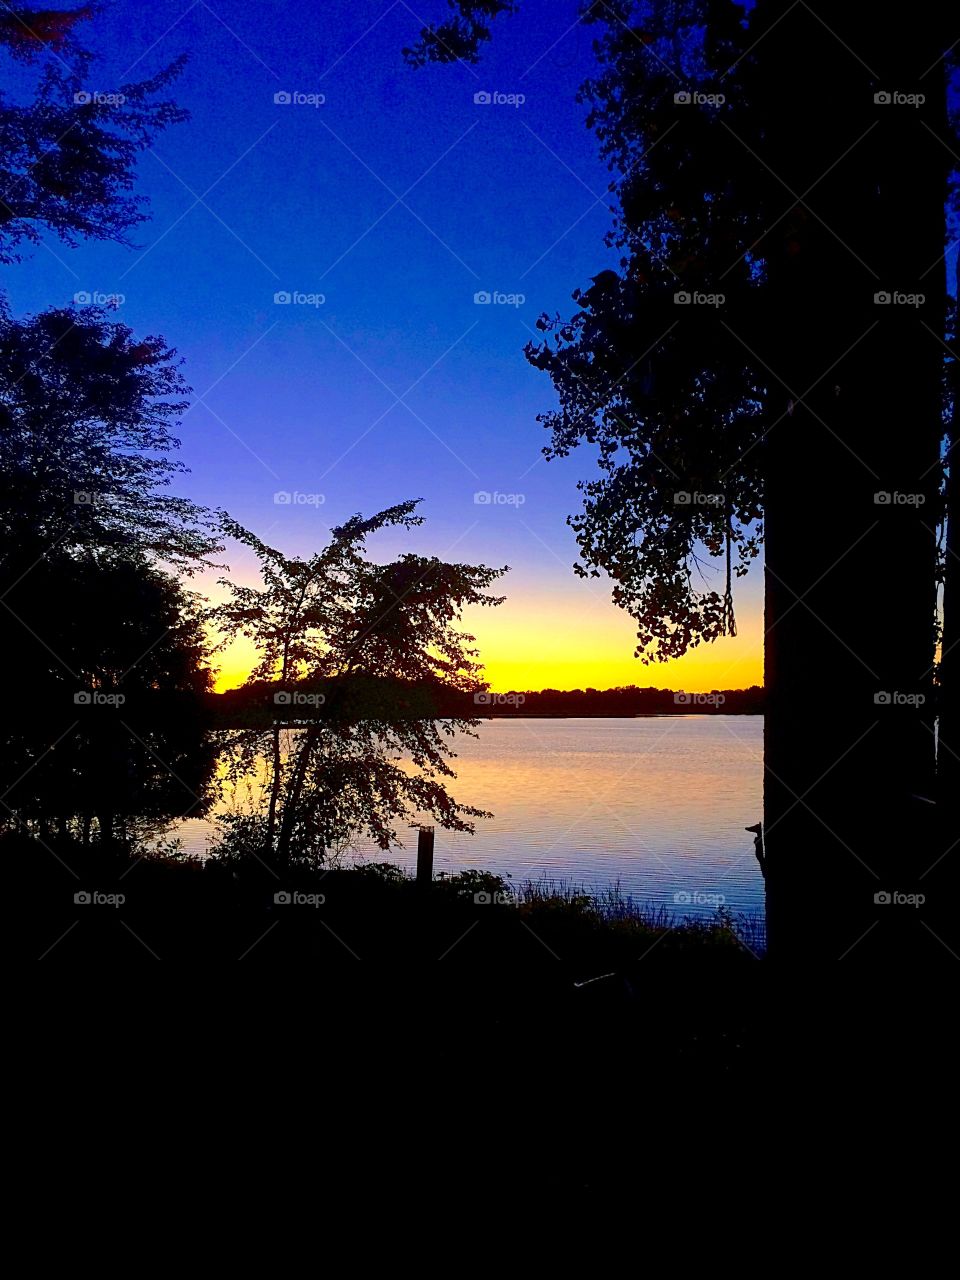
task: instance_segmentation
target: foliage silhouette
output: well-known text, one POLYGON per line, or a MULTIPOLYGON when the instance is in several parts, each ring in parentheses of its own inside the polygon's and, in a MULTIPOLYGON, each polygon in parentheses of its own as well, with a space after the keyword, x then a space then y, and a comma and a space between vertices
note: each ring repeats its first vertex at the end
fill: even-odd
POLYGON ((186 407, 187 388, 175 352, 159 337, 140 338, 101 308, 53 309, 23 320, 15 320, 0 301, 0 438, 4 444, 0 473, 0 572, 10 580, 52 545, 68 551, 90 546, 155 555, 187 573, 219 548, 214 520, 194 503, 162 491, 185 466, 169 457, 180 445, 169 429, 186 407))
POLYGON ((8 10, 0 16, 0 43, 14 59, 30 64, 52 51, 39 77, 34 101, 20 105, 0 93, 0 264, 19 261, 23 244, 37 245, 45 228, 71 246, 86 238, 130 243, 127 234, 145 219, 145 198, 132 194, 137 154, 149 148, 163 129, 187 119, 187 112, 168 100, 152 100, 179 75, 185 61, 181 57, 149 79, 119 85, 113 92, 90 91, 88 81, 93 55, 79 45, 74 28, 93 14, 92 6, 70 11, 8 10))
POLYGON ((384 850, 398 840, 398 822, 425 814, 448 829, 469 830, 481 811, 454 802, 443 783, 453 775, 451 741, 477 724, 474 717, 460 713, 441 723, 430 717, 430 701, 418 701, 417 686, 438 685, 466 695, 484 689, 472 637, 455 627, 464 607, 498 605, 503 598, 487 595, 487 588, 507 570, 443 562, 410 554, 383 565, 367 558, 366 538, 384 528, 412 529, 423 522, 410 500, 365 519, 358 515, 333 530, 327 547, 308 558, 285 556, 227 517, 224 531, 255 551, 264 585, 250 588, 223 579, 231 598, 209 615, 227 638, 244 634, 258 647, 259 659, 248 683, 278 681, 273 727, 236 731, 227 747, 233 781, 256 774, 262 754, 267 762, 265 815, 232 824, 232 836, 267 860, 284 866, 292 859, 319 860, 358 832, 367 832, 384 850), (322 718, 305 711, 300 731, 285 730, 299 699, 305 708, 322 706, 322 718))
POLYGON ((203 699, 211 681, 202 616, 198 603, 171 577, 144 560, 108 551, 85 551, 77 555, 48 556, 10 591, 7 657, 21 677, 9 695, 2 742, 2 773, 9 781, 3 799, 5 823, 42 835, 71 835, 85 843, 94 838, 103 846, 182 816, 200 816, 212 798, 216 747, 207 728, 203 699))
MULTIPOLYGON (((902 24, 879 24, 869 3, 846 4, 826 23, 808 6, 762 0, 746 9, 727 0, 617 0, 581 6, 580 21, 597 29, 597 72, 580 93, 612 174, 613 244, 621 261, 574 295, 580 309, 571 318, 541 317, 546 341, 527 346, 529 360, 552 375, 560 408, 542 417, 552 434, 547 456, 562 456, 583 442, 599 449, 601 476, 584 484, 584 510, 572 519, 583 558, 578 573, 610 575, 615 597, 638 621, 638 654, 646 661, 671 658, 734 630, 732 582, 765 546, 765 845, 772 937, 785 954, 803 954, 805 891, 811 883, 831 883, 830 909, 822 933, 823 957, 834 961, 876 920, 872 881, 914 882, 917 846, 939 864, 940 903, 950 902, 947 842, 934 835, 928 801, 934 789, 933 679, 937 525, 943 519, 944 254, 953 147, 947 97, 957 100, 957 15, 909 15, 902 24), (840 685, 844 692, 824 729, 825 692, 840 685)), ((454 2, 457 29, 475 54, 486 37, 484 5, 454 2)), ((425 33, 418 63, 452 61, 460 52, 425 33)))

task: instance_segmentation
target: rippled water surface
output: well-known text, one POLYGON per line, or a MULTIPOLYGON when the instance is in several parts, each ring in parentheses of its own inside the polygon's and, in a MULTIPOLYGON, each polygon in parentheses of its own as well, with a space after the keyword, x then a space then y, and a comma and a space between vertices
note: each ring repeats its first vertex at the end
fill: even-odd
MULTIPOLYGON (((713 912, 719 899, 733 911, 758 911, 763 907, 763 887, 751 836, 744 828, 760 819, 762 782, 762 717, 708 715, 628 719, 499 719, 483 722, 477 740, 462 740, 452 792, 458 800, 493 812, 494 818, 479 822, 474 836, 436 831, 435 871, 477 867, 524 879, 560 880, 594 889, 620 882, 622 893, 684 913, 713 912)), ((215 824, 206 820, 188 820, 176 830, 189 852, 203 851, 215 824)), ((410 842, 386 856, 406 867, 415 865, 416 832, 410 832, 410 842)), ((380 859, 386 855, 371 849, 368 855, 380 859)))

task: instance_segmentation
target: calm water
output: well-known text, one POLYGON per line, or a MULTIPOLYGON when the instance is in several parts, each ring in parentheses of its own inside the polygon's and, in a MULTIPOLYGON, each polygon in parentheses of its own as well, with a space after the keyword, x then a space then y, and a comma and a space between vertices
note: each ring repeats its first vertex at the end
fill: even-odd
MULTIPOLYGON (((753 850, 753 836, 743 829, 761 818, 763 717, 710 715, 633 719, 492 720, 482 723, 478 739, 461 741, 452 792, 458 800, 495 813, 492 819, 478 823, 474 836, 437 830, 435 870, 452 872, 469 866, 511 875, 514 880, 561 880, 595 890, 619 881, 623 893, 682 914, 713 913, 718 894, 732 911, 758 911, 763 907, 763 884, 753 850)), ((190 819, 175 830, 189 852, 204 851, 215 823, 190 819)), ((415 866, 416 832, 410 832, 410 843, 386 856, 407 867, 415 866)), ((371 847, 366 856, 380 860, 385 856, 371 847)))

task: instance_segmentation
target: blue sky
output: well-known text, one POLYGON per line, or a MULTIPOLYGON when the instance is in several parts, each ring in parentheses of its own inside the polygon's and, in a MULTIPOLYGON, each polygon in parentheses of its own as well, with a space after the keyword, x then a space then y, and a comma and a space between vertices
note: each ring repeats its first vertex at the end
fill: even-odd
MULTIPOLYGON (((16 314, 70 302, 77 292, 125 295, 119 315, 138 332, 160 332, 185 358, 184 373, 197 394, 182 426, 185 494, 220 507, 287 552, 311 552, 332 523, 410 497, 423 497, 427 525, 410 539, 377 543, 380 555, 406 550, 514 567, 504 587, 511 599, 498 614, 473 619, 496 686, 650 683, 697 688, 752 682, 760 672, 759 574, 741 592, 741 636, 666 667, 642 668, 632 657, 634 624, 611 605, 603 585, 574 578, 575 542, 564 518, 579 506, 575 483, 596 469, 588 451, 549 465, 539 457, 546 437, 535 416, 555 403, 550 381, 521 355, 540 312, 571 312, 570 292, 613 261, 602 240, 609 223, 605 170, 574 94, 592 67, 591 34, 575 25, 574 4, 525 0, 518 17, 500 20, 481 64, 410 70, 400 56, 425 21, 442 14, 442 0, 331 0, 316 8, 265 0, 158 0, 150 5, 119 0, 81 34, 100 55, 88 89, 103 92, 152 73, 184 51, 191 59, 172 92, 192 120, 165 133, 141 160, 139 190, 149 197, 151 220, 135 233, 138 249, 88 243, 69 251, 49 235, 24 264, 5 271, 5 286, 16 314), (277 292, 324 296, 322 304, 273 302, 277 292), (473 302, 479 292, 524 296, 523 304, 473 302), (476 93, 524 97, 522 104, 473 101, 476 93), (277 504, 274 494, 322 495, 277 504), (277 93, 325 101, 274 102, 277 93), (477 492, 502 495, 500 502, 475 503, 477 492)), ((234 549, 229 557, 237 576, 249 579, 251 568, 234 549)))

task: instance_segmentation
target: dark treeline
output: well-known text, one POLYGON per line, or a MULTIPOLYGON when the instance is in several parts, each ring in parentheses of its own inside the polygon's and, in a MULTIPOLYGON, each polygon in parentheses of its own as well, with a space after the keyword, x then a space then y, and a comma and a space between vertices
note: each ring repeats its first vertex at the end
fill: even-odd
MULTIPOLYGON (((720 714, 763 715, 765 694, 761 686, 696 693, 649 687, 625 686, 602 690, 592 689, 489 692, 474 693, 459 691, 440 684, 394 685, 391 690, 398 714, 411 718, 592 717, 628 717, 648 715, 720 714)), ((214 725, 225 728, 277 722, 292 724, 324 717, 333 682, 316 681, 282 687, 270 682, 251 683, 222 693, 204 694, 203 701, 214 725)), ((354 681, 350 696, 362 717, 365 701, 373 711, 383 703, 382 681, 354 681)))
POLYGON ((709 714, 763 714, 763 688, 756 686, 745 689, 713 690, 709 692, 697 693, 631 685, 603 690, 591 688, 565 691, 551 689, 503 694, 492 694, 490 703, 482 708, 483 715, 610 716, 709 714))

